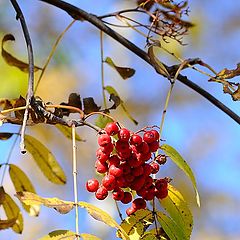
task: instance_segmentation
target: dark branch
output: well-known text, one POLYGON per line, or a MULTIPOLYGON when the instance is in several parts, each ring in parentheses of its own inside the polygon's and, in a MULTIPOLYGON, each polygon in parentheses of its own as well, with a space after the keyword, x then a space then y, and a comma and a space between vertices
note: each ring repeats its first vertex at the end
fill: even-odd
MULTIPOLYGON (((39 0, 47 3, 57 7, 63 10, 69 14, 73 18, 77 20, 85 20, 97 27, 97 28, 113 38, 132 52, 152 66, 149 57, 146 52, 141 49, 118 33, 109 27, 100 19, 96 16, 70 4, 63 1, 57 0, 39 0)), ((240 124, 240 117, 230 109, 217 99, 209 93, 193 82, 189 80, 186 76, 179 74, 177 78, 178 80, 200 94, 217 107, 224 112, 239 124, 240 124)), ((168 71, 174 75, 173 70, 171 67, 164 65, 168 71)))

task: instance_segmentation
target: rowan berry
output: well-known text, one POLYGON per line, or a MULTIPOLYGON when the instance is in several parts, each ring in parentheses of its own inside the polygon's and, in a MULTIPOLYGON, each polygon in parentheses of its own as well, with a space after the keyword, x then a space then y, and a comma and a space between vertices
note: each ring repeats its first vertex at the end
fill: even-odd
POLYGON ((119 130, 118 135, 119 140, 124 142, 128 142, 128 141, 130 137, 130 131, 128 129, 124 128, 123 128, 119 130))
POLYGON ((108 144, 111 143, 111 137, 107 134, 101 134, 98 138, 98 142, 99 146, 102 146, 103 147, 108 144))
POLYGON ((146 201, 142 198, 139 198, 135 199, 132 203, 132 207, 137 210, 141 209, 145 209, 146 207, 146 201))
POLYGON ((115 123, 117 122, 111 122, 107 124, 104 129, 108 135, 112 135, 110 136, 117 134, 119 130, 119 128, 117 124, 115 123))
POLYGON ((131 202, 132 200, 132 194, 129 192, 124 192, 124 196, 121 200, 122 203, 127 204, 131 202))
POLYGON ((89 179, 86 183, 86 189, 90 192, 96 192, 99 186, 99 183, 97 179, 89 179))
POLYGON ((105 176, 104 176, 102 180, 102 185, 109 191, 114 189, 116 185, 116 180, 114 176, 109 174, 105 176))
POLYGON ((108 191, 104 186, 100 186, 95 193, 96 198, 99 200, 104 200, 108 195, 108 191))

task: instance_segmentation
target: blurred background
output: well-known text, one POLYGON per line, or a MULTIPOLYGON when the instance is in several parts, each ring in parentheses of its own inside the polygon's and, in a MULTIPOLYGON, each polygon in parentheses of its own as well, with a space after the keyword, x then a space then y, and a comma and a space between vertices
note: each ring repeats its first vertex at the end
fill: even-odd
MULTIPOLYGON (((240 239, 240 189, 239 184, 240 170, 240 130, 239 125, 205 99, 182 84, 177 82, 174 88, 167 113, 162 138, 181 153, 193 170, 196 178, 201 199, 201 209, 196 206, 194 191, 191 184, 181 171, 169 160, 160 171, 160 177, 170 176, 173 180, 172 184, 179 189, 190 204, 194 217, 193 240, 210 240, 240 239)), ((101 80, 100 36, 99 31, 86 22, 76 22, 65 35, 58 47, 37 90, 37 94, 46 102, 60 103, 67 100, 70 93, 77 92, 83 97, 93 97, 98 105, 103 106, 101 80)), ((211 66, 218 72, 224 68, 234 69, 240 60, 239 44, 240 36, 240 2, 232 0, 196 0, 189 2, 190 11, 189 18, 195 25, 184 39, 184 47, 172 41, 166 46, 169 50, 178 54, 181 58, 198 57, 211 66)), ((137 73, 130 79, 123 81, 117 73, 106 64, 105 69, 105 82, 116 89, 134 118, 139 122, 139 126, 134 125, 120 108, 113 112, 114 116, 127 127, 135 131, 145 126, 160 124, 161 116, 169 84, 165 79, 161 77, 147 64, 109 37, 104 36, 104 57, 110 56, 117 65, 135 68, 137 73)), ((17 143, 14 148, 9 162, 19 166, 31 179, 39 195, 45 197, 58 197, 65 200, 73 200, 73 189, 71 155, 71 141, 67 139, 53 126, 39 125, 27 128, 27 132, 41 141, 51 150, 65 171, 68 180, 66 185, 59 186, 47 181, 29 154, 21 155, 17 143)), ((67 14, 60 10, 39 1, 20 2, 26 19, 33 43, 36 66, 43 66, 56 39, 72 20, 67 14)), ((77 133, 87 141, 78 143, 78 168, 79 200, 90 202, 103 208, 120 222, 113 201, 109 198, 102 202, 94 199, 94 194, 89 194, 84 188, 86 180, 95 176, 94 161, 95 163, 96 134, 92 129, 80 128, 77 133)), ((38 218, 30 217, 24 212, 24 232, 17 236, 11 229, 0 232, 0 238, 8 240, 24 240, 37 239, 56 229, 69 229, 75 231, 74 211, 66 215, 59 215, 56 211, 43 207, 38 218)), ((15 13, 9 1, 0 1, 0 38, 10 32, 17 40, 4 46, 15 56, 26 61, 27 57, 22 31, 19 23, 15 18, 15 13)), ((0 98, 16 98, 26 95, 27 85, 27 74, 9 66, 0 58, 1 79, 0 90, 0 98)), ((67 1, 95 14, 102 15, 114 11, 133 7, 135 2, 128 0, 76 1, 67 1)), ((220 84, 207 82, 208 77, 192 70, 183 70, 185 74, 193 81, 207 90, 239 115, 240 111, 239 102, 233 102, 229 95, 224 95, 220 84)), ((84 209, 80 209, 80 232, 92 233, 103 239, 115 239, 115 230, 89 217, 84 209)), ((142 48, 145 46, 145 39, 133 30, 114 28, 142 48)), ((5 162, 13 145, 15 136, 7 141, 0 141, 0 164, 5 162)), ((13 196, 14 189, 7 172, 3 185, 6 192, 13 196)), ((159 52, 159 57, 166 63, 170 65, 178 63, 174 58, 170 57, 163 52, 159 52)), ((18 132, 19 126, 7 124, 1 126, 1 132, 18 132)), ((0 176, 4 173, 0 168, 0 176)), ((35 73, 38 79, 40 73, 35 73)), ((1 218, 4 213, 0 210, 1 218)))

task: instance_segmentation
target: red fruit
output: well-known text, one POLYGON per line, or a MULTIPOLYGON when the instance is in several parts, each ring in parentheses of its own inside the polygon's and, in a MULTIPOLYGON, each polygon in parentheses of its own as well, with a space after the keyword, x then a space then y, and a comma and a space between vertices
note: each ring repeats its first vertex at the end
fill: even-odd
POLYGON ((153 133, 150 131, 146 131, 143 136, 143 140, 147 143, 151 143, 155 141, 155 137, 153 133))
POLYGON ((86 189, 90 192, 96 192, 99 186, 99 183, 97 179, 89 179, 86 183, 86 189))
POLYGON ((108 171, 108 167, 106 163, 101 163, 98 159, 95 163, 95 167, 97 172, 100 173, 106 173, 108 171))
POLYGON ((159 148, 159 142, 157 141, 153 141, 153 142, 148 144, 150 152, 151 151, 152 152, 156 152, 159 148))
POLYGON ((122 160, 120 161, 124 161, 131 157, 131 153, 130 148, 128 151, 120 152, 118 152, 119 158, 122 160))
POLYGON ((104 186, 100 186, 97 190, 95 194, 95 195, 98 200, 104 200, 108 195, 108 191, 107 190, 104 186))
POLYGON ((107 134, 101 134, 98 138, 98 144, 103 147, 108 144, 111 143, 111 137, 107 134))
POLYGON ((144 195, 143 197, 142 195, 142 198, 148 201, 153 200, 153 199, 155 195, 155 187, 156 186, 152 185, 148 188, 145 189, 147 190, 144 195))
POLYGON ((131 202, 132 200, 132 194, 129 192, 124 192, 124 196, 121 201, 123 204, 127 204, 131 202))
POLYGON ((155 196, 160 199, 162 199, 168 196, 168 189, 164 189, 162 190, 158 190, 155 192, 155 196))
POLYGON ((153 130, 150 131, 154 136, 155 141, 159 140, 160 137, 159 132, 153 129, 153 130))
POLYGON ((117 134, 119 130, 119 129, 118 125, 114 122, 110 122, 112 123, 108 123, 105 127, 104 129, 108 135, 112 135, 110 136, 117 134))
POLYGON ((98 150, 97 148, 96 155, 97 159, 102 163, 104 163, 108 160, 109 156, 109 154, 104 153, 100 147, 98 150))
POLYGON ((138 146, 139 145, 142 143, 142 137, 141 136, 137 134, 133 134, 130 139, 130 144, 138 146))
POLYGON ((128 141, 130 137, 130 131, 128 130, 129 129, 123 128, 119 130, 118 135, 119 140, 123 142, 128 142, 128 141))
POLYGON ((149 152, 149 147, 147 143, 145 142, 143 142, 138 146, 137 147, 138 152, 145 154, 149 152))
POLYGON ((132 156, 131 158, 127 160, 127 162, 130 166, 135 168, 136 167, 140 167, 138 166, 142 165, 142 161, 138 160, 136 157, 132 156))
POLYGON ((141 166, 135 167, 131 170, 131 172, 132 174, 137 177, 138 176, 142 175, 144 170, 143 171, 143 166, 139 165, 141 166))
POLYGON ((108 160, 109 164, 109 168, 111 165, 118 166, 119 166, 120 162, 120 160, 118 156, 117 155, 114 155, 110 156, 108 160))
POLYGON ((117 201, 118 201, 122 200, 124 196, 124 191, 120 188, 116 188, 118 189, 114 189, 114 191, 112 193, 112 198, 117 201))
POLYGON ((130 173, 131 172, 131 168, 129 164, 127 163, 129 162, 124 162, 120 164, 120 168, 122 169, 124 175, 126 175, 130 173))
POLYGON ((166 155, 163 155, 161 154, 156 157, 156 161, 161 165, 165 164, 167 160, 167 159, 166 155))
POLYGON ((116 186, 116 180, 114 176, 109 174, 105 176, 104 177, 102 180, 102 184, 108 191, 113 190, 116 186))
POLYGON ((129 144, 126 142, 125 142, 118 140, 116 143, 115 147, 118 153, 119 152, 129 152, 130 150, 129 144))
POLYGON ((146 201, 142 198, 139 198, 135 199, 132 203, 132 207, 137 210, 141 209, 145 209, 146 207, 146 201))
POLYGON ((131 183, 135 178, 135 176, 130 173, 131 174, 124 175, 125 178, 128 183, 131 183))
POLYGON ((159 170, 160 168, 158 163, 154 162, 150 163, 151 168, 151 172, 152 174, 156 174, 159 170))
POLYGON ((119 187, 124 188, 128 187, 128 183, 125 178, 124 176, 119 176, 121 177, 116 178, 116 185, 119 187))
POLYGON ((127 207, 126 214, 129 216, 138 210, 134 209, 132 206, 128 208, 127 207))
POLYGON ((143 166, 144 170, 144 173, 143 173, 145 177, 149 176, 151 173, 152 169, 150 165, 150 164, 145 163, 143 166))
POLYGON ((131 183, 130 186, 132 190, 138 191, 144 186, 145 180, 142 176, 140 176, 136 177, 131 183))
POLYGON ((147 176, 145 179, 144 187, 147 189, 151 186, 153 182, 153 178, 151 176, 147 176))
POLYGON ((137 194, 142 197, 144 198, 148 192, 149 191, 145 188, 144 187, 140 188, 138 191, 137 189, 137 194))
POLYGON ((168 187, 168 180, 164 178, 156 180, 155 185, 156 189, 161 191, 167 189, 168 187))
POLYGON ((114 165, 111 165, 109 168, 109 174, 114 176, 115 177, 121 177, 119 176, 123 175, 123 172, 122 168, 118 167, 114 165))
POLYGON ((112 151, 113 151, 114 147, 115 146, 111 143, 108 144, 104 146, 99 148, 103 151, 101 152, 103 152, 107 155, 109 156, 112 151))

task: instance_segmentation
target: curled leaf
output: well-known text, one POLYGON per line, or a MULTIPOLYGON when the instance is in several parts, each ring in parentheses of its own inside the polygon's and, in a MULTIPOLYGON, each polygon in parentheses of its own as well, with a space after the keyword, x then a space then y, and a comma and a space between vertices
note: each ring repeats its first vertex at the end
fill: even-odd
MULTIPOLYGON (((27 176, 20 168, 13 164, 10 164, 9 167, 9 174, 13 184, 16 191, 17 192, 27 191, 29 192, 36 193, 35 190, 35 189, 30 180, 27 176)), ((38 216, 39 214, 40 209, 39 205, 27 205, 23 203, 23 208, 28 212, 30 216, 38 216)))
MULTIPOLYGON (((13 35, 11 34, 7 34, 3 37, 2 42, 2 56, 8 65, 16 67, 22 71, 24 72, 28 72, 29 70, 29 65, 26 63, 16 58, 4 49, 4 46, 5 42, 10 41, 15 41, 15 39, 13 35)), ((42 68, 35 66, 34 67, 34 71, 42 70, 42 68)))
POLYGON ((31 192, 17 192, 16 195, 17 198, 22 202, 27 205, 43 205, 50 208, 54 208, 57 211, 62 214, 65 214, 69 212, 73 209, 74 205, 74 203, 73 202, 61 200, 57 198, 45 198, 41 197, 38 195, 31 192))
POLYGON ((61 184, 61 185, 66 183, 66 177, 63 170, 62 169, 51 152, 39 141, 33 137, 28 135, 25 135, 25 139, 26 149, 33 157, 33 158, 42 172, 48 180, 56 184, 61 184))
POLYGON ((240 63, 238 63, 236 69, 228 70, 230 69, 225 68, 217 74, 217 78, 222 79, 230 79, 240 75, 240 63))
POLYGON ((131 68, 126 67, 122 67, 116 66, 112 59, 109 57, 108 56, 105 60, 106 63, 117 71, 124 80, 125 80, 131 77, 135 74, 135 70, 131 68))

